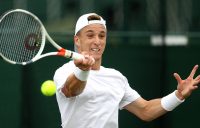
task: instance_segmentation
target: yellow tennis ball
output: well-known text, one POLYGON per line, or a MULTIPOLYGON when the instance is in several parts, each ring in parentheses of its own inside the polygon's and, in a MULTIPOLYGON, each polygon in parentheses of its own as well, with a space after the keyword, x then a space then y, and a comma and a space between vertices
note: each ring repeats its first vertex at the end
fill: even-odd
POLYGON ((53 96, 54 95, 56 91, 56 87, 55 83, 51 80, 47 80, 43 82, 41 86, 41 91, 43 95, 48 96, 53 96))

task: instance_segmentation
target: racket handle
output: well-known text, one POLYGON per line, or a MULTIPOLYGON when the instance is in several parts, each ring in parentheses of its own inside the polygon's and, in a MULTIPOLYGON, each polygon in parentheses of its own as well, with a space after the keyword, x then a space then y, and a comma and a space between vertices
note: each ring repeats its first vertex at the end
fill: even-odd
POLYGON ((72 52, 72 57, 71 58, 75 60, 84 58, 84 56, 78 53, 74 52, 72 52))
MULTIPOLYGON (((75 60, 80 59, 84 59, 84 56, 81 54, 74 52, 70 51, 66 52, 64 49, 64 56, 66 56, 67 57, 75 60)), ((60 50, 60 54, 63 55, 62 50, 60 50)), ((93 59, 92 57, 93 63, 95 63, 94 57, 93 59)))
MULTIPOLYGON (((84 56, 78 53, 74 52, 72 52, 73 54, 72 55, 72 59, 76 59, 74 60, 79 59, 85 58, 84 57, 84 56)), ((94 57, 93 59, 92 57, 93 63, 94 65, 95 62, 94 57)))

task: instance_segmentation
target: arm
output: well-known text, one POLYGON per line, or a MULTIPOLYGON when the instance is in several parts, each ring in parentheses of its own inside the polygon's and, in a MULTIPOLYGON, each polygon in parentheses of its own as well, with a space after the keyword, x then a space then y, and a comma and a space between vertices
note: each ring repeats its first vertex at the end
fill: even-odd
POLYGON ((125 105, 125 109, 134 114, 141 119, 145 121, 151 121, 164 114, 167 112, 161 105, 161 99, 155 99, 148 101, 142 98, 138 98, 137 100, 131 103, 126 106, 125 105))
POLYGON ((84 89, 86 85, 86 81, 82 81, 77 78, 74 74, 73 72, 67 79, 62 89, 61 89, 63 93, 64 93, 66 97, 71 97, 79 95, 84 89))
POLYGON ((69 76, 64 84, 63 88, 61 89, 63 93, 64 93, 66 97, 71 97, 76 96, 82 93, 86 85, 88 74, 89 76, 89 72, 91 68, 94 63, 94 59, 90 56, 88 55, 84 55, 84 58, 79 60, 74 60, 74 64, 76 65, 76 69, 73 71, 75 72, 70 75, 69 76))
POLYGON ((174 76, 178 83, 177 89, 178 90, 173 93, 165 97, 167 97, 168 98, 156 99, 155 99, 148 101, 142 98, 140 98, 126 106, 125 105, 125 109, 126 109, 137 116, 143 120, 148 121, 150 121, 159 117, 175 108, 175 107, 181 103, 181 101, 185 99, 190 96, 193 91, 199 87, 197 86, 200 82, 200 75, 199 75, 195 78, 193 78, 195 74, 197 69, 198 69, 198 65, 196 65, 191 72, 187 79, 183 80, 181 78, 177 73, 174 73, 174 76), (162 102, 169 103, 167 107, 164 105, 166 104, 162 104, 162 102), (169 100, 173 100, 173 102, 172 102, 169 100), (171 106, 169 106, 170 103, 171 106), (171 97, 172 95, 172 99, 171 97), (171 107, 172 106, 174 107, 171 107), (168 109, 169 108, 171 109, 168 109))

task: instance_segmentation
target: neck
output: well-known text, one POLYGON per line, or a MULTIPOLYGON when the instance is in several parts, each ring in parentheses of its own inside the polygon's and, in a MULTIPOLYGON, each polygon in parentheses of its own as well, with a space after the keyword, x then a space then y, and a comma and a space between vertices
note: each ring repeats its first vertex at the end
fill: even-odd
POLYGON ((92 66, 92 70, 100 70, 101 63, 101 59, 97 60, 95 60, 95 64, 92 66))

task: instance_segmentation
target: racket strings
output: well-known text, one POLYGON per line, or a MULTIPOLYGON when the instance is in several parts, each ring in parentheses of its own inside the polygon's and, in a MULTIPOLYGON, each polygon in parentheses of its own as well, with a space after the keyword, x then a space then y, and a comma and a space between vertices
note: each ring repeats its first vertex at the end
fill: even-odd
POLYGON ((4 33, 3 34, 1 37, 1 39, 2 43, 1 41, 2 46, 1 51, 5 57, 9 58, 9 59, 13 60, 13 57, 15 60, 13 61, 19 61, 17 60, 21 58, 20 56, 20 52, 19 51, 20 47, 18 47, 18 50, 15 49, 16 41, 17 43, 19 39, 20 41, 22 36, 17 38, 15 37, 20 34, 20 31, 17 31, 18 27, 21 25, 18 23, 22 21, 17 20, 16 15, 8 15, 8 16, 4 18, 2 24, 1 22, 1 26, 2 26, 4 27, 0 30, 3 30, 4 33), (16 57, 14 56, 19 55, 18 57, 16 57), (9 53, 12 52, 12 54, 9 53), (13 20, 14 19, 16 20, 13 20), (16 29, 13 29, 14 28, 16 29), (13 43, 10 43, 11 42, 13 43))
POLYGON ((20 63, 29 61, 34 57, 36 56, 40 48, 41 42, 42 44, 42 37, 41 26, 36 19, 32 16, 28 14, 20 12, 14 12, 7 15, 1 20, 0 27, 0 51, 2 55, 12 61, 14 61, 20 63))

